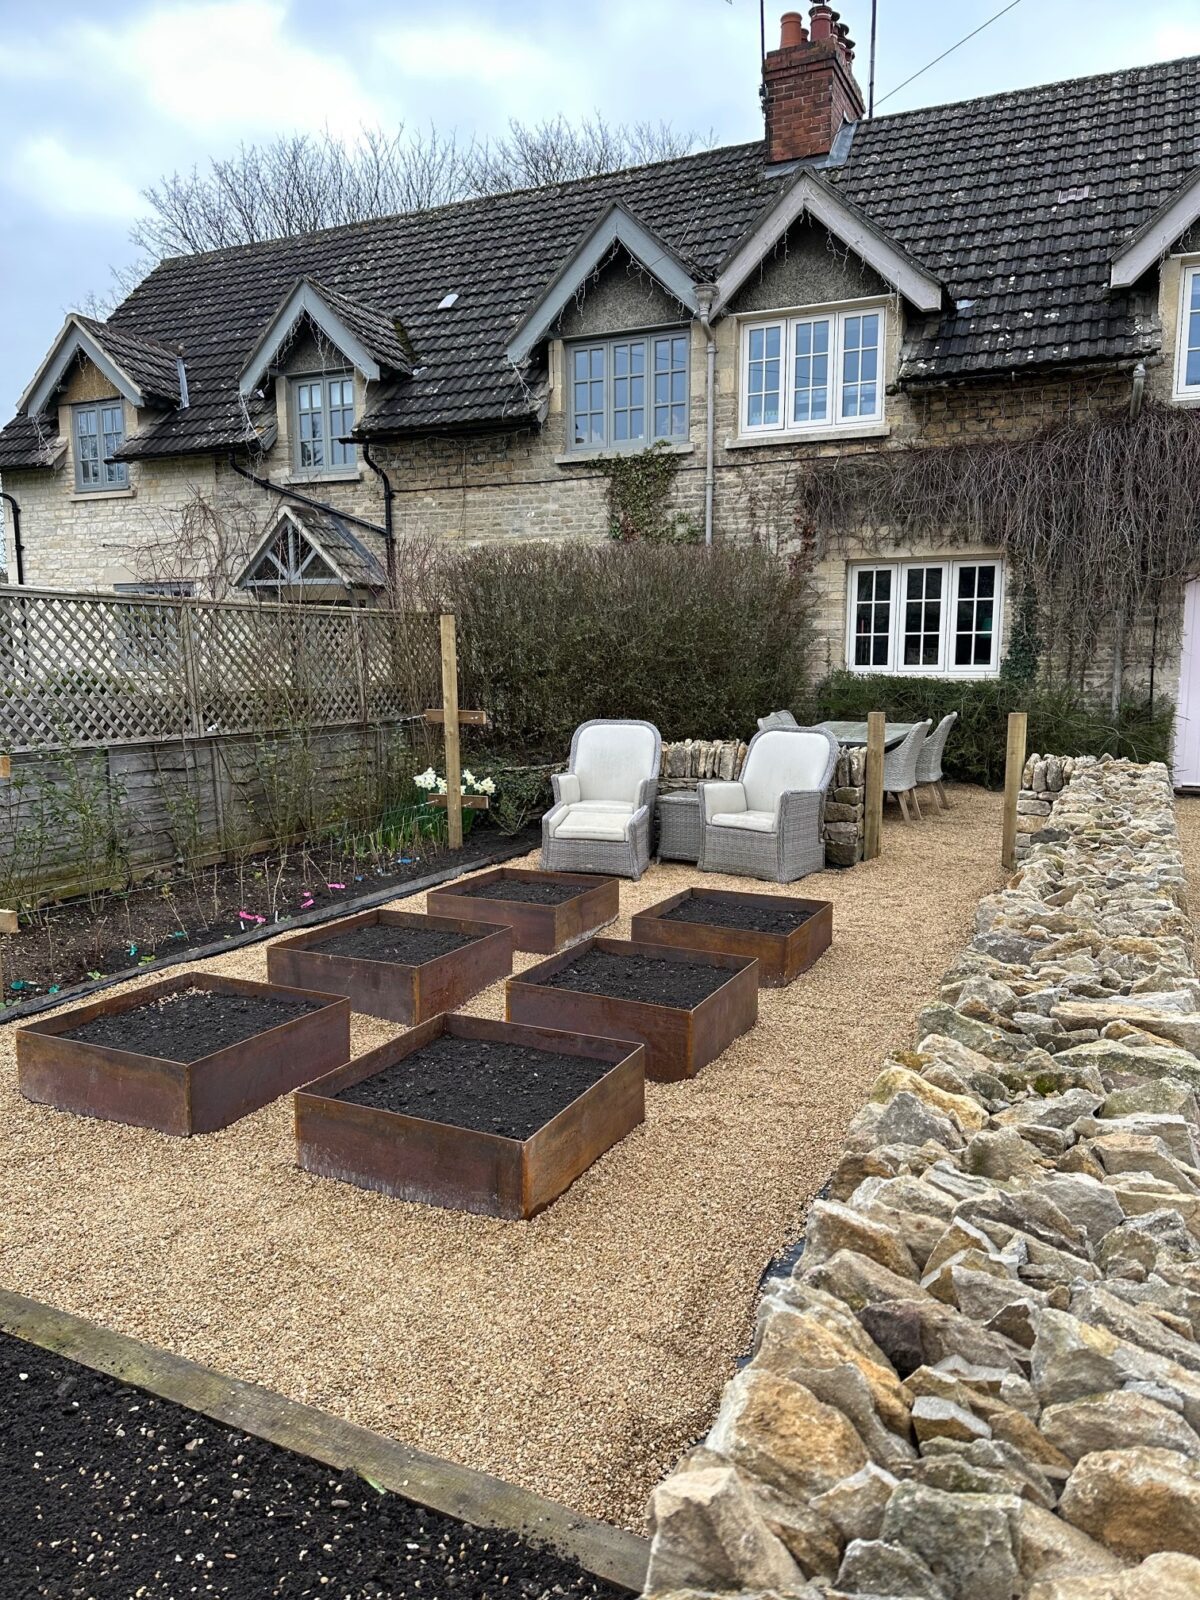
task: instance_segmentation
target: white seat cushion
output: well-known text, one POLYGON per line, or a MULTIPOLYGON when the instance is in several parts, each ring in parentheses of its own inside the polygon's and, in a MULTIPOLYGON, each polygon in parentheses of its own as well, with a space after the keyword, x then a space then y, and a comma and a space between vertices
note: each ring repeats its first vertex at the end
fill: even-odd
POLYGON ((570 803, 570 811, 577 813, 600 812, 613 814, 620 813, 627 817, 632 816, 634 806, 612 801, 578 801, 570 803))
POLYGON ((772 832, 775 828, 775 814, 770 811, 749 810, 741 812, 716 813, 710 820, 713 826, 740 828, 753 831, 772 832))
POLYGON ((554 828, 554 837, 560 839, 597 840, 619 842, 624 840, 632 813, 632 807, 618 805, 609 807, 574 805, 568 808, 566 814, 554 828))
POLYGON ((618 721, 597 721, 578 731, 571 768, 579 779, 581 799, 594 802, 636 803, 641 782, 657 776, 656 737, 653 729, 641 724, 618 721))

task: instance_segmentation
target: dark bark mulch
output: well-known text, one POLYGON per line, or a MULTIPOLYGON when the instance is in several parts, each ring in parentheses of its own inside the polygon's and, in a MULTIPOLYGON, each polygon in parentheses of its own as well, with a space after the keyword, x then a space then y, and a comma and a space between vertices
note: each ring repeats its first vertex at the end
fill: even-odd
POLYGON ((64 1038, 186 1063, 243 1041, 318 1008, 320 1003, 288 997, 247 996, 192 988, 161 996, 131 1010, 99 1016, 64 1034, 64 1038))
POLYGON ((663 915, 662 920, 698 925, 732 928, 766 933, 787 934, 806 923, 815 914, 811 908, 790 907, 784 902, 778 908, 693 897, 663 915))
POLYGON ((464 889, 464 897, 549 906, 556 906, 576 897, 582 892, 581 887, 550 882, 529 881, 517 879, 503 879, 489 884, 480 884, 477 889, 464 889))
POLYGON ((441 1036, 374 1076, 342 1091, 338 1098, 437 1122, 522 1140, 531 1136, 612 1068, 613 1063, 531 1049, 509 1043, 441 1036))
POLYGON ((727 969, 695 963, 637 956, 616 955, 594 950, 583 952, 568 965, 543 980, 548 986, 595 995, 638 1001, 689 1010, 728 981, 732 974, 727 969))
POLYGON ((467 936, 443 930, 407 927, 382 923, 368 923, 307 946, 309 950, 324 955, 341 955, 418 966, 475 941, 467 936))
POLYGON ((318 1600, 546 1600, 573 1597, 620 1600, 621 1593, 556 1554, 504 1532, 478 1530, 374 1488, 351 1473, 341 1473, 0 1333, 0 1504, 5 1510, 0 1552, 0 1595, 10 1600, 318 1600))

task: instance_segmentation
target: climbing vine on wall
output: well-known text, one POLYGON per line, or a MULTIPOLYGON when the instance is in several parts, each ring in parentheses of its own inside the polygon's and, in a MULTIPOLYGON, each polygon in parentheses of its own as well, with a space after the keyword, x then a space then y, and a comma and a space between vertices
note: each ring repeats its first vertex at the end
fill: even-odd
POLYGON ((661 442, 642 452, 602 457, 593 464, 607 479, 606 499, 609 523, 609 536, 620 543, 649 542, 663 544, 688 544, 700 542, 701 530, 695 519, 686 513, 671 508, 672 493, 682 457, 661 442))

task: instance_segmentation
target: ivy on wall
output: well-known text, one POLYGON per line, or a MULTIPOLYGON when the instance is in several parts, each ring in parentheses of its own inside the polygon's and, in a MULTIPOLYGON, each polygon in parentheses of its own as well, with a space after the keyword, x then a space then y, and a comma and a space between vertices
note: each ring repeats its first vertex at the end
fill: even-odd
POLYGON ((610 538, 622 543, 693 544, 700 542, 702 531, 695 518, 671 507, 672 494, 682 457, 661 441, 644 451, 602 457, 589 464, 607 477, 606 499, 610 538))

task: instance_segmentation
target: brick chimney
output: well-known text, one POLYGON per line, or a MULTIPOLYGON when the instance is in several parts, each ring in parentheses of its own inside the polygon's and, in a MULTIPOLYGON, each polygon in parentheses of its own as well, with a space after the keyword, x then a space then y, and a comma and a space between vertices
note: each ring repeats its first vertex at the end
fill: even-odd
POLYGON ((763 90, 768 164, 814 158, 828 153, 843 123, 860 119, 865 111, 862 93, 852 73, 854 47, 846 26, 828 4, 813 4, 807 30, 800 12, 787 12, 782 18, 780 47, 766 55, 763 65, 763 90))

